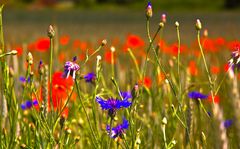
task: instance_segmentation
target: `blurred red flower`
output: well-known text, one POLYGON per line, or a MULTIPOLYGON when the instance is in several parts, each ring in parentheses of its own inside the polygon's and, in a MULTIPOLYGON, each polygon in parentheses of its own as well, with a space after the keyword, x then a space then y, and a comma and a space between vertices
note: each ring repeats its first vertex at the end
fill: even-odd
MULTIPOLYGON (((143 81, 143 85, 148 88, 150 88, 152 84, 152 81, 150 77, 146 76, 147 77, 144 77, 143 81)), ((139 85, 142 85, 142 80, 140 80, 138 81, 139 85)))
POLYGON ((18 52, 17 55, 20 56, 21 56, 23 52, 23 48, 20 46, 16 46, 14 49, 18 52))
POLYGON ((48 50, 50 47, 50 42, 49 38, 40 38, 36 41, 35 45, 36 43, 36 47, 35 47, 37 51, 43 52, 48 51, 48 50))
MULTIPOLYGON (((215 97, 214 95, 214 103, 216 103, 216 104, 220 102, 220 98, 217 94, 215 97)), ((212 96, 210 94, 208 97, 208 100, 211 104, 213 101, 212 96)))
POLYGON ((127 36, 127 39, 126 43, 127 47, 134 49, 139 48, 144 46, 144 40, 138 36, 136 35, 131 34, 127 36))
POLYGON ((196 76, 198 75, 198 69, 197 69, 195 61, 191 60, 193 61, 190 61, 188 67, 188 72, 191 74, 189 75, 196 76))
POLYGON ((221 69, 217 66, 211 66, 211 73, 214 74, 219 74, 220 70, 221 69))
POLYGON ((113 57, 113 63, 115 63, 116 56, 113 52, 113 55, 111 51, 106 51, 104 55, 104 59, 106 62, 111 64, 112 62, 112 55, 113 57))
POLYGON ((60 45, 64 46, 68 45, 70 40, 70 36, 68 35, 64 35, 60 37, 60 45))

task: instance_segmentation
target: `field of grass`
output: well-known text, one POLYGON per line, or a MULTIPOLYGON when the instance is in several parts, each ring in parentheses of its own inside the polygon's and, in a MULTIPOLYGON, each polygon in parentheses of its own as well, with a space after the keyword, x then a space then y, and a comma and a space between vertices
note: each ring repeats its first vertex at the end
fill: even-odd
POLYGON ((7 148, 144 148, 168 148, 240 148, 240 121, 239 117, 240 101, 239 89, 240 51, 239 29, 240 21, 237 14, 233 12, 211 13, 170 13, 166 15, 166 22, 161 12, 153 11, 153 18, 151 14, 151 9, 150 5, 143 11, 147 14, 136 12, 102 12, 97 10, 93 12, 75 10, 58 12, 49 10, 37 11, 8 10, 2 7, 0 13, 0 88, 0 148, 7 148))

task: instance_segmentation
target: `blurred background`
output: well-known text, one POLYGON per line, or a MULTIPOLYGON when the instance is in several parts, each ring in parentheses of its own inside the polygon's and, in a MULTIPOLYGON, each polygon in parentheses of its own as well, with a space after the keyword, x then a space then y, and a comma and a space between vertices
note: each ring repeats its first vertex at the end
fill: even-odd
MULTIPOLYGON (((145 22, 145 8, 148 1, 142 0, 0 0, 7 5, 4 11, 4 31, 8 34, 4 34, 10 43, 19 42, 29 42, 29 40, 42 36, 46 36, 46 29, 50 23, 56 26, 60 35, 67 34, 74 38, 89 40, 93 42, 102 38, 113 39, 117 38, 121 40, 131 33, 136 34, 146 39, 145 22)), ((167 14, 167 22, 164 36, 165 40, 174 41, 176 40, 174 21, 179 21, 181 28, 182 42, 192 42, 195 38, 195 22, 198 17, 202 20, 203 28, 209 30, 209 36, 217 37, 218 36, 222 36, 226 38, 235 39, 239 38, 240 32, 239 28, 240 24, 240 0, 158 0, 152 0, 153 9, 152 30, 156 29, 163 13, 167 14)))

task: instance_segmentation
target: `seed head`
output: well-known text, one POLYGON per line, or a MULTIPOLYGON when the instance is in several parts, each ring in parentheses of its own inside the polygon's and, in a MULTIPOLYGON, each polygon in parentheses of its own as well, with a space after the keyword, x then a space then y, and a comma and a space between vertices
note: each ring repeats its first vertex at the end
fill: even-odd
POLYGON ((48 36, 49 38, 53 38, 55 34, 55 32, 52 25, 49 25, 48 32, 48 36))
POLYGON ((102 39, 102 44, 100 45, 105 46, 107 44, 107 40, 105 38, 103 41, 102 39))

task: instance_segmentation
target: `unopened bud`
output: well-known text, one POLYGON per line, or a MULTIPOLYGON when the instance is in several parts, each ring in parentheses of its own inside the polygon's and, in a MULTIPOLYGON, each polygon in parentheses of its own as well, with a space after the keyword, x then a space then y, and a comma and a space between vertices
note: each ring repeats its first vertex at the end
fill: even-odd
POLYGON ((152 6, 151 2, 148 2, 146 9, 146 16, 148 19, 152 17, 153 13, 152 10, 152 6))
POLYGON ((110 52, 115 52, 115 47, 113 46, 111 46, 110 50, 112 51, 110 52))
POLYGON ((49 38, 53 38, 55 34, 55 32, 52 25, 49 25, 48 32, 48 36, 49 38))
POLYGON ((26 59, 29 65, 32 65, 33 63, 33 57, 30 51, 27 56, 27 59, 26 59))
POLYGON ((106 39, 102 40, 102 41, 101 45, 104 46, 107 44, 107 40, 106 39))
POLYGON ((179 22, 177 20, 175 23, 175 27, 179 27, 179 22))
POLYGON ((165 125, 167 125, 167 118, 165 116, 162 120, 162 124, 165 125))
POLYGON ((17 50, 12 50, 11 53, 12 55, 16 55, 18 53, 17 50))
POLYGON ((162 22, 160 22, 159 25, 160 28, 163 28, 164 27, 164 23, 162 22))
POLYGON ((99 54, 97 57, 98 62, 100 59, 101 61, 101 56, 99 54))
POLYGON ((202 25, 199 19, 197 19, 196 22, 196 30, 201 30, 202 26, 202 25))
POLYGON ((165 23, 166 23, 166 14, 162 14, 161 19, 162 22, 165 23))

